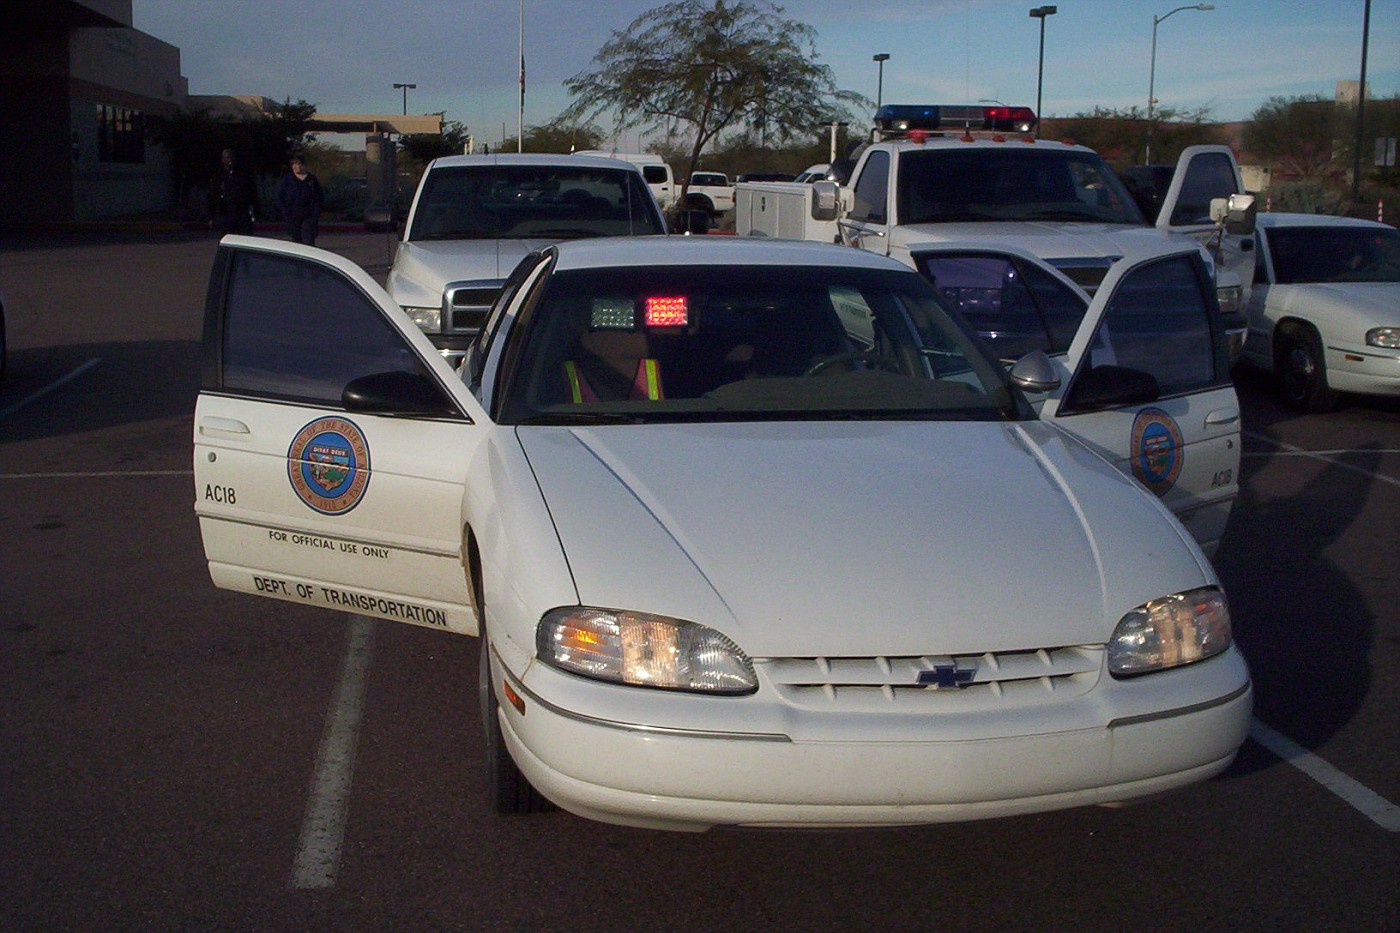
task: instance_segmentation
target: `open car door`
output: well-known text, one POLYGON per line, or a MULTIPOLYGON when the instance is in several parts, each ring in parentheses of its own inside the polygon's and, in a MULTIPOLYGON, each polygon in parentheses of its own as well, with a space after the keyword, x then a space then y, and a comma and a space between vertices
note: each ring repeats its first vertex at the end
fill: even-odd
POLYGON ((481 406, 402 311, 362 269, 333 253, 279 241, 233 235, 222 240, 212 271, 205 316, 202 380, 194 421, 195 506, 212 580, 219 587, 469 634, 477 633, 477 622, 462 565, 462 504, 469 463, 491 426, 481 406))
MULTIPOLYGON (((1198 145, 1186 148, 1179 158, 1155 224, 1160 229, 1186 234, 1204 244, 1215 236, 1217 228, 1211 216, 1211 200, 1246 193, 1239 167, 1230 148, 1222 145, 1198 145)), ((1220 239, 1219 265, 1237 276, 1241 284, 1241 308, 1247 306, 1255 271, 1254 234, 1240 235, 1223 232, 1220 239)))
POLYGON ((1085 293, 1055 269, 1025 251, 997 245, 968 244, 924 245, 912 249, 919 269, 1008 365, 1030 352, 1045 351, 1059 381, 1054 390, 1028 396, 1043 418, 1070 432, 1158 496, 1184 524, 1209 555, 1216 549, 1238 489, 1240 408, 1229 374, 1225 337, 1207 267, 1194 244, 1179 242, 1139 246, 1114 265, 1090 301, 1085 293))

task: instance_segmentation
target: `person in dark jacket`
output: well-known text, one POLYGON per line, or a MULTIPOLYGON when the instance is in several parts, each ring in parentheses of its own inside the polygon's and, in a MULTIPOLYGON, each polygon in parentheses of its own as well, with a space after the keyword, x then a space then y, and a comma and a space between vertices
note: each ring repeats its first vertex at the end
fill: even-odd
POLYGON ((299 155, 293 155, 290 160, 290 170, 283 178, 278 190, 278 202, 284 218, 288 235, 294 242, 310 246, 315 246, 323 198, 322 189, 316 176, 307 170, 303 158, 299 155))
POLYGON ((216 223, 226 233, 249 234, 253 233, 253 218, 257 211, 257 200, 255 184, 252 176, 237 163, 233 149, 224 149, 221 154, 221 168, 213 182, 210 193, 211 226, 216 223))

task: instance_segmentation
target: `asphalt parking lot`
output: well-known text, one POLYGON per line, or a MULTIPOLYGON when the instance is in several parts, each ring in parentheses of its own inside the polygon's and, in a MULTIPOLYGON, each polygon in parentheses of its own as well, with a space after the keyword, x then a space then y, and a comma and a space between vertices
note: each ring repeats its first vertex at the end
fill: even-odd
MULTIPOLYGON (((912 829, 823 833, 717 831, 697 837, 602 826, 563 813, 502 819, 484 805, 474 639, 219 591, 209 583, 193 513, 190 456, 202 302, 215 238, 185 232, 114 231, 0 241, 0 284, 8 315, 10 370, 0 390, 0 930, 700 929, 899 929, 1400 930, 1400 403, 1349 399, 1337 413, 1301 417, 1278 406, 1265 379, 1241 372, 1238 383, 1245 421, 1242 493, 1216 561, 1256 684, 1255 735, 1226 774, 1184 793, 1135 806, 912 829)), ((320 242, 383 277, 393 245, 383 234, 327 234, 320 242)))

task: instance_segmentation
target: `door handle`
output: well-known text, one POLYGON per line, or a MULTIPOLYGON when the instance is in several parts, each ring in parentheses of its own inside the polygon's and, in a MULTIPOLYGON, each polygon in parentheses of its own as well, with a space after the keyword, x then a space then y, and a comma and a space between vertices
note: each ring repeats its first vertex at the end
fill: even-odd
POLYGON ((251 430, 244 422, 234 419, 213 416, 200 419, 199 430, 202 435, 244 438, 251 436, 251 430))
POLYGON ((1206 426, 1223 426, 1237 423, 1240 418, 1240 412, 1238 408, 1227 408, 1213 411, 1206 415, 1205 422, 1206 426))

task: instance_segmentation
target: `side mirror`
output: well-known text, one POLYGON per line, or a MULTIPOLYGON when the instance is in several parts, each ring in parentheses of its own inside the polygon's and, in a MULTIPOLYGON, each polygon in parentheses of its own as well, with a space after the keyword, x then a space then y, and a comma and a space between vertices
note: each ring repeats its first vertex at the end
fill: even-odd
POLYGON ((834 220, 838 217, 840 198, 840 188, 835 182, 824 180, 812 183, 811 215, 813 220, 824 221, 834 220))
POLYGON ((1210 201, 1210 214, 1212 222, 1223 227, 1226 232, 1232 235, 1248 235, 1254 232, 1257 207, 1257 200, 1255 196, 1247 194, 1234 194, 1226 198, 1215 198, 1210 201))
POLYGON ((1074 383, 1066 406, 1076 412, 1093 411, 1135 404, 1144 404, 1155 401, 1160 397, 1160 386, 1155 377, 1149 373, 1130 368, 1110 365, 1104 365, 1091 368, 1081 373, 1074 383))
POLYGON ((1060 379, 1054 366, 1044 351, 1035 350, 1018 359, 1007 374, 1014 385, 1026 392, 1039 394, 1053 391, 1060 386, 1060 379))
POLYGON ((348 411, 403 416, 439 416, 456 414, 456 409, 444 396, 440 387, 429 377, 422 374, 397 371, 374 374, 357 378, 348 383, 342 393, 342 403, 348 411))

